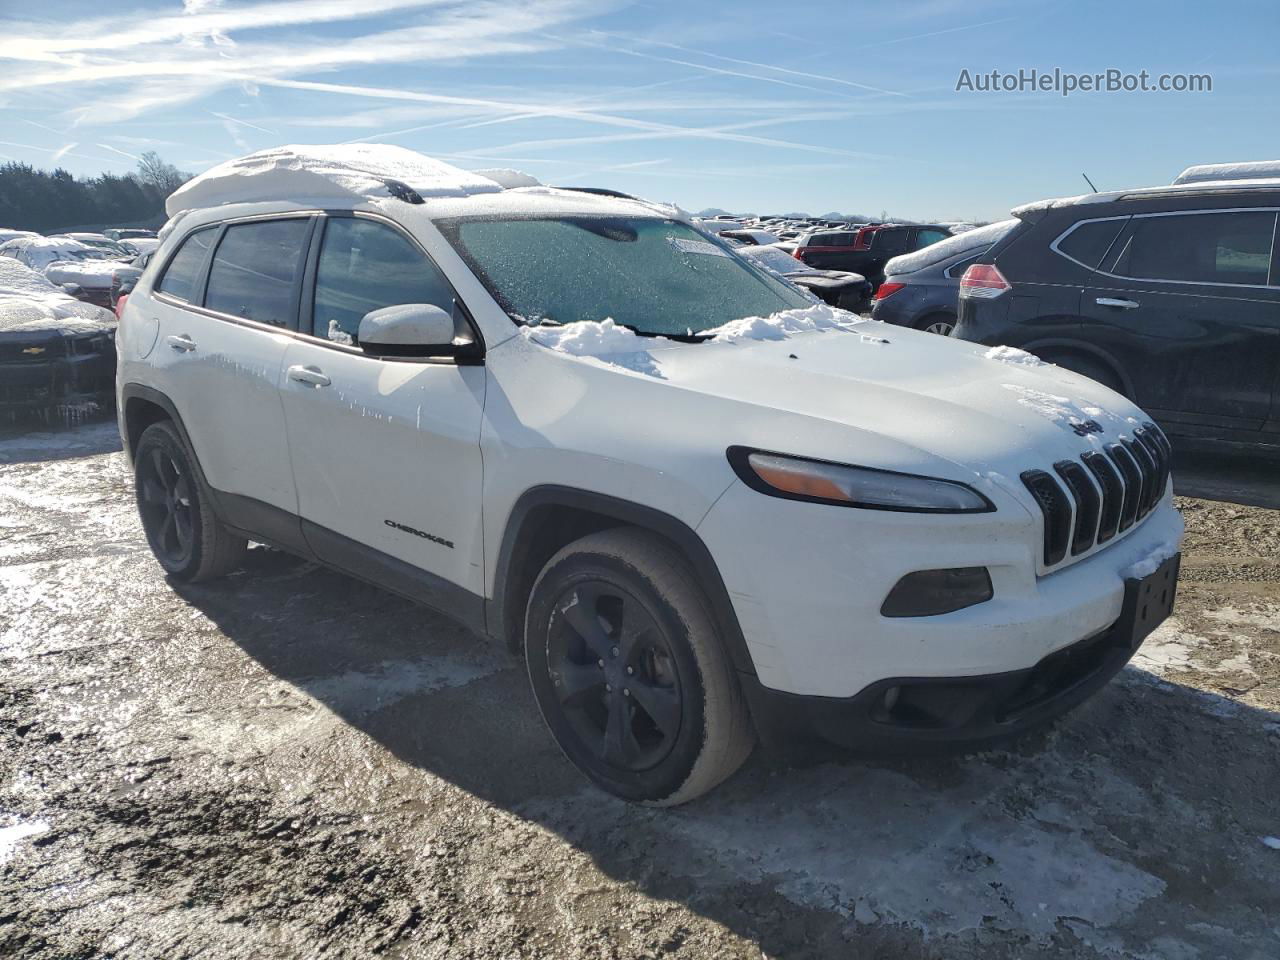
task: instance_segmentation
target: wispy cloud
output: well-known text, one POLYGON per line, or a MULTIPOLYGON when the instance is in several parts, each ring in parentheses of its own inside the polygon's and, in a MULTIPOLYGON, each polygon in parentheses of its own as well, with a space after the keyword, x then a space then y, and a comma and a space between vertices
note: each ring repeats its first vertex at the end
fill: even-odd
POLYGON ((102 149, 118 154, 134 161, 140 160, 140 157, 105 143, 97 143, 96 146, 102 149))
POLYGON ((860 45, 860 49, 866 49, 903 43, 907 42, 982 28, 1014 21, 1017 17, 1006 17, 1002 18, 921 33, 860 45))
POLYGON ((50 154, 50 161, 54 163, 58 162, 62 157, 79 145, 77 142, 71 142, 57 149, 50 154))

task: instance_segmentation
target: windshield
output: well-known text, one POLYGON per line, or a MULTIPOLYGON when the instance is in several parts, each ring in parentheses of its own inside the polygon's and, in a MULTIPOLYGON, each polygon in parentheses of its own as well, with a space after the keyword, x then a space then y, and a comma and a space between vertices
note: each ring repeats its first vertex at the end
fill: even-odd
POLYGON ((787 283, 727 252, 726 247, 680 221, 653 218, 566 217, 539 219, 463 219, 439 221, 438 225, 497 301, 516 322, 530 325, 612 320, 643 334, 680 336, 698 333, 744 317, 770 315, 782 310, 811 306, 810 300, 787 283))

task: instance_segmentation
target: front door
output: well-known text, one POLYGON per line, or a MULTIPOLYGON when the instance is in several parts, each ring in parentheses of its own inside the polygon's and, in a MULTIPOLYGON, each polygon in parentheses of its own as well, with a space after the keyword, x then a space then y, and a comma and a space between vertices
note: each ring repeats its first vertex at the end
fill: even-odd
POLYGON ((451 613, 462 595, 477 599, 482 595, 480 434, 486 375, 484 367, 451 362, 380 358, 365 355, 356 343, 360 319, 369 311, 401 303, 430 303, 452 311, 456 298, 445 277, 419 246, 390 223, 364 216, 326 217, 312 281, 304 296, 300 336, 286 349, 281 389, 300 515, 309 545, 321 558, 358 575, 377 567, 376 579, 451 613))
POLYGON ((1268 282, 1277 217, 1273 209, 1134 216, 1085 290, 1081 307, 1084 337, 1117 359, 1130 382, 1134 401, 1162 419, 1200 428, 1255 431, 1267 420, 1280 357, 1280 295, 1268 282))

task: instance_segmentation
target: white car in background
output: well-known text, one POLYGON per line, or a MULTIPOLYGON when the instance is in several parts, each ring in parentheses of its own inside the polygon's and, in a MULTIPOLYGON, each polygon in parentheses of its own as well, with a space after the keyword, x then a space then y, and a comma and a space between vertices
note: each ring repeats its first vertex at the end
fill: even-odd
POLYGON ((859 319, 812 301, 778 278, 708 239, 671 207, 543 187, 513 189, 396 147, 283 147, 219 165, 173 194, 167 236, 122 312, 117 406, 144 529, 160 565, 177 580, 206 580, 238 567, 249 539, 276 545, 436 607, 524 655, 538 706, 565 755, 599 786, 631 800, 670 805, 694 798, 734 773, 759 732, 814 733, 861 748, 897 751, 994 742, 1045 723, 1085 699, 1116 673, 1173 604, 1182 522, 1172 503, 1167 442, 1138 407, 1096 383, 1011 350, 992 350, 859 319))

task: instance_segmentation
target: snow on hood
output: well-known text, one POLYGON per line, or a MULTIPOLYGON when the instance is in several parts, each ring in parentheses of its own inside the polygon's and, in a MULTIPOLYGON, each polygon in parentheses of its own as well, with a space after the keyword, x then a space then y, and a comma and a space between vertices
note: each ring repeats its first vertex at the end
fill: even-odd
POLYGON ((221 163, 178 188, 166 201, 166 212, 171 217, 188 210, 233 203, 284 200, 314 201, 327 199, 345 200, 392 196, 386 181, 400 181, 423 197, 458 196, 502 191, 503 187, 496 179, 461 169, 400 146, 381 144, 337 144, 333 145, 289 145, 261 151, 221 163))
POLYGON ((80 302, 59 289, 38 273, 12 258, 0 258, 0 333, 28 333, 36 331, 90 332, 113 328, 115 319, 111 312, 99 306, 80 302))
POLYGON ((84 288, 93 288, 110 287, 114 271, 123 264, 119 260, 95 260, 55 262, 46 268, 45 275, 51 282, 58 284, 70 283, 77 284, 84 288))
POLYGON ((1032 354, 1017 348, 1001 345, 989 349, 982 355, 987 359, 1016 365, 1035 366, 1045 366, 1045 362, 1032 354))
POLYGON ((820 304, 809 308, 786 310, 767 317, 754 317, 742 318, 712 329, 701 331, 702 335, 709 336, 720 342, 733 343, 748 340, 783 340, 797 334, 834 330, 853 331, 860 319, 855 315, 824 304, 820 304))
MULTIPOLYGON (((649 348, 673 342, 666 338, 641 336, 628 327, 618 325, 611 317, 601 321, 580 321, 564 325, 521 326, 521 333, 529 340, 551 349, 577 357, 586 357, 661 379, 665 378, 649 348)), ((747 317, 696 334, 720 343, 733 344, 748 341, 779 341, 798 334, 837 330, 852 332, 860 321, 857 316, 826 305, 816 305, 810 308, 786 310, 767 317, 747 317)), ((883 338, 861 333, 862 339, 888 343, 883 338)))
POLYGON ((521 326, 520 331, 527 339, 556 351, 579 357, 589 357, 602 362, 658 378, 665 379, 647 348, 646 340, 629 328, 616 324, 612 318, 600 322, 580 321, 561 326, 521 326))

